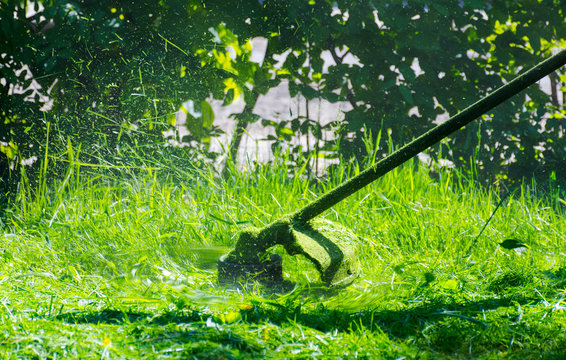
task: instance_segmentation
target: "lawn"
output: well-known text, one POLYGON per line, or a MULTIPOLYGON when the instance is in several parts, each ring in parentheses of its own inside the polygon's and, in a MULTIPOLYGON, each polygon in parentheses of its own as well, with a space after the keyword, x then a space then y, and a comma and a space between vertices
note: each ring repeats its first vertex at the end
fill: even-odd
POLYGON ((362 275, 346 289, 325 289, 315 269, 305 258, 287 256, 280 247, 273 250, 284 257, 284 277, 296 286, 279 292, 257 285, 241 290, 217 286, 215 260, 234 246, 238 231, 250 225, 261 226, 308 203, 360 169, 355 165, 337 167, 331 177, 316 181, 308 179, 303 170, 291 171, 276 160, 273 165, 233 171, 226 179, 214 176, 212 171, 192 169, 177 174, 165 166, 152 169, 122 170, 120 177, 101 171, 87 174, 78 164, 70 164, 62 181, 38 185, 34 194, 25 185, 15 203, 0 217, 0 352, 2 358, 51 359, 189 358, 202 359, 275 358, 406 358, 537 358, 566 358, 566 264, 564 253, 566 227, 565 202, 558 188, 528 183, 514 189, 492 213, 508 191, 503 186, 485 189, 458 173, 443 170, 432 177, 422 168, 415 172, 411 163, 390 173, 321 215, 350 229, 358 235, 362 275), (527 246, 509 250, 499 245, 506 239, 517 240, 527 246))

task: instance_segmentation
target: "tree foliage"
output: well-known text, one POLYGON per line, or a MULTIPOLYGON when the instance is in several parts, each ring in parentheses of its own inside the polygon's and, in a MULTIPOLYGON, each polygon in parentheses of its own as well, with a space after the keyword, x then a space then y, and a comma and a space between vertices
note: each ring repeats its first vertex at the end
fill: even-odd
MULTIPOLYGON (((275 144, 286 143, 296 134, 310 134, 316 138, 316 152, 334 153, 346 159, 365 156, 364 138, 386 132, 395 146, 405 143, 447 116, 452 115, 566 44, 566 8, 564 0, 491 1, 475 0, 449 1, 371 2, 347 0, 263 0, 234 3, 208 0, 122 1, 0 1, 0 99, 2 116, 0 166, 4 183, 24 160, 45 153, 47 123, 51 125, 51 143, 64 150, 69 142, 82 144, 84 156, 93 159, 120 155, 126 147, 149 154, 168 146, 162 139, 163 131, 173 128, 176 110, 185 111, 190 135, 183 140, 191 145, 189 152, 212 156, 207 150, 210 139, 221 131, 213 126, 214 114, 207 100, 214 98, 228 104, 241 97, 246 104, 242 112, 232 115, 238 126, 231 145, 234 157, 245 126, 260 119, 252 112, 259 96, 285 81, 292 96, 299 94, 309 100, 320 98, 333 102, 348 102, 352 108, 342 121, 329 124, 325 129, 308 117, 296 115, 287 124, 263 119, 264 126, 274 126, 275 134, 270 138, 275 144), (250 39, 258 37, 268 39, 265 57, 261 64, 252 61, 250 39), (321 143, 323 131, 331 128, 336 131, 336 141, 321 143), (42 93, 51 102, 48 106, 39 100, 42 93)), ((444 141, 444 151, 439 146, 429 152, 433 158, 446 157, 460 167, 476 163, 484 179, 507 178, 515 180, 552 171, 566 179, 564 123, 564 86, 566 75, 563 71, 550 77, 550 95, 535 86, 486 115, 482 121, 444 141)), ((382 157, 388 150, 385 143, 377 150, 382 157)))
MULTIPOLYGON (((364 156, 363 133, 370 131, 375 136, 382 130, 389 133, 394 144, 401 145, 428 129, 443 118, 453 115, 514 77, 523 69, 531 67, 548 56, 557 48, 566 46, 566 17, 564 1, 511 1, 493 2, 476 0, 453 2, 412 1, 408 2, 309 1, 269 1, 254 3, 253 7, 230 12, 229 5, 218 3, 212 11, 222 15, 227 26, 243 37, 267 36, 269 41, 268 54, 288 53, 282 69, 271 71, 275 78, 288 78, 291 95, 300 94, 309 99, 321 97, 331 101, 348 101, 353 108, 339 125, 339 152, 345 157, 364 156), (322 55, 329 52, 334 61, 325 72, 322 55), (356 61, 345 62, 348 56, 356 61)), ((565 114, 564 95, 566 74, 551 75, 550 95, 535 86, 485 116, 482 122, 454 135, 444 143, 448 148, 448 158, 458 166, 470 167, 470 162, 475 163, 486 181, 502 178, 519 179, 539 174, 546 178, 552 170, 564 179, 566 153, 563 118, 565 114)), ((435 159, 443 155, 438 147, 430 152, 435 159)), ((380 149, 382 156, 388 151, 386 143, 380 149)))
MULTIPOLYGON (((213 114, 205 100, 211 92, 223 93, 221 82, 223 74, 202 66, 196 52, 209 44, 210 35, 204 23, 198 21, 199 11, 188 12, 186 1, 138 1, 126 4, 120 1, 88 1, 74 2, 57 0, 37 2, 6 0, 0 4, 0 54, 4 54, 0 63, 0 78, 4 79, 1 95, 3 126, 0 138, 4 145, 2 160, 2 178, 7 179, 23 160, 34 157, 41 158, 47 144, 51 142, 51 151, 57 154, 57 148, 65 150, 69 141, 75 145, 82 144, 83 161, 97 161, 106 157, 123 158, 125 147, 148 155, 168 145, 163 140, 163 131, 173 129, 175 113, 185 101, 191 101, 193 116, 187 111, 188 117, 200 126, 190 123, 194 132, 184 141, 193 144, 193 151, 206 150, 208 139, 219 131, 211 126, 213 114), (47 112, 38 96, 41 92, 52 100, 51 108, 47 112), (52 125, 52 139, 46 139, 48 123, 52 125)), ((12 179, 18 181, 17 171, 12 179)))

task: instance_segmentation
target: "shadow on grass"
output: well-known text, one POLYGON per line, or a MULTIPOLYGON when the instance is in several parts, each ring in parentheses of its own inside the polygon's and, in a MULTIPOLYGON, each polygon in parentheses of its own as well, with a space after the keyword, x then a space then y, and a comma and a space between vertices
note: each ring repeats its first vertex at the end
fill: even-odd
MULTIPOLYGON (((536 350, 539 358, 555 358, 566 354, 561 338, 555 334, 559 329, 549 328, 547 333, 524 328, 525 334, 521 336, 512 335, 508 330, 510 325, 516 324, 521 320, 504 312, 496 321, 486 322, 481 315, 504 307, 517 308, 517 306, 533 303, 533 299, 513 297, 460 303, 433 302, 401 310, 376 309, 357 312, 349 312, 327 308, 321 305, 316 308, 303 311, 301 305, 286 306, 273 303, 262 303, 240 311, 242 322, 249 325, 270 323, 280 326, 296 324, 323 332, 375 332, 387 334, 391 340, 407 342, 421 348, 447 355, 459 353, 469 355, 487 352, 509 352, 520 357, 536 350), (553 341, 553 345, 547 348, 547 356, 540 352, 538 341, 553 341), (513 341, 519 344, 513 348, 513 341)), ((156 314, 141 312, 105 309, 97 311, 63 313, 57 316, 57 320, 75 324, 109 324, 127 326, 128 332, 142 342, 184 344, 204 342, 212 342, 226 351, 232 349, 239 352, 258 353, 264 346, 255 338, 243 338, 231 331, 230 326, 219 325, 211 321, 211 315, 188 309, 171 310, 156 314)))
POLYGON ((135 339, 136 346, 140 351, 147 347, 149 352, 157 351, 164 355, 169 352, 174 353, 178 356, 202 359, 237 359, 241 353, 257 355, 264 347, 252 338, 245 339, 227 329, 205 319, 211 315, 204 316, 198 312, 189 310, 169 311, 159 314, 111 309, 104 309, 99 311, 69 312, 58 315, 55 319, 71 324, 93 324, 118 325, 124 327, 128 337, 135 339))
MULTIPOLYGON (((327 308, 321 305, 310 311, 302 311, 301 305, 290 307, 274 303, 253 306, 247 310, 241 310, 242 320, 247 323, 263 323, 267 321, 277 325, 281 325, 291 322, 323 332, 327 332, 336 330, 346 332, 361 330, 367 330, 371 331, 380 330, 399 338, 411 337, 425 326, 448 317, 452 317, 467 321, 472 324, 485 328, 490 326, 475 316, 480 313, 492 311, 502 307, 516 306, 532 303, 533 299, 512 297, 514 298, 490 299, 465 303, 452 303, 434 302, 423 305, 401 310, 370 310, 350 312, 327 308)), ((211 315, 198 312, 200 311, 186 309, 167 311, 160 314, 112 309, 105 309, 97 311, 66 312, 56 316, 54 319, 73 324, 100 324, 119 325, 137 323, 155 326, 164 326, 170 324, 205 323, 211 315)))
POLYGON ((159 315, 149 313, 128 311, 113 309, 104 309, 97 311, 88 311, 68 312, 55 316, 55 319, 63 321, 67 323, 76 324, 97 324, 120 325, 131 323, 142 322, 154 325, 166 325, 172 323, 188 323, 202 321, 201 317, 197 311, 187 311, 169 312, 159 315))

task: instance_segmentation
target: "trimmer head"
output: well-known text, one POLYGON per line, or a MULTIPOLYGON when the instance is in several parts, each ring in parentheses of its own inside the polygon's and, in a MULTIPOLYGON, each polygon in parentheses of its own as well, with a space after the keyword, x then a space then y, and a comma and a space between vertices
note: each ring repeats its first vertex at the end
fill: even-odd
POLYGON ((229 257, 229 253, 220 257, 218 261, 218 279, 220 285, 244 284, 249 280, 255 280, 269 284, 275 284, 283 282, 282 265, 282 258, 276 254, 270 254, 264 261, 257 263, 244 263, 232 262, 229 257))
POLYGON ((323 219, 317 219, 305 223, 299 222, 292 222, 285 218, 260 230, 254 229, 245 230, 241 234, 234 251, 220 258, 218 262, 218 269, 219 283, 223 285, 230 284, 240 284, 249 280, 256 280, 273 284, 278 281, 283 281, 281 258, 273 253, 266 258, 267 250, 275 244, 282 244, 290 255, 302 254, 314 264, 321 275, 321 281, 330 287, 345 287, 352 283, 359 275, 360 267, 357 255, 357 237, 343 226, 323 219))
POLYGON ((314 263, 321 276, 321 280, 330 287, 344 287, 349 285, 359 276, 360 268, 357 249, 358 245, 357 236, 343 226, 324 219, 316 219, 306 223, 293 223, 292 230, 293 241, 290 245, 285 247, 288 253, 292 255, 302 254, 314 263))

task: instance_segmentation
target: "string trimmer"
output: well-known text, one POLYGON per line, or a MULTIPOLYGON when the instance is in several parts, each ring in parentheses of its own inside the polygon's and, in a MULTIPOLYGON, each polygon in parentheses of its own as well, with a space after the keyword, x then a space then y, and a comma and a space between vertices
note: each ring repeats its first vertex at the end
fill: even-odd
POLYGON ((348 286, 359 275, 360 267, 357 255, 357 238, 346 228, 325 220, 318 220, 314 218, 334 205, 433 145, 557 69, 566 64, 566 50, 563 50, 534 67, 456 115, 422 135, 354 177, 338 186, 301 209, 278 220, 260 229, 248 228, 240 233, 234 250, 218 259, 218 275, 220 284, 237 284, 252 279, 274 283, 283 281, 281 257, 276 254, 268 254, 269 248, 281 244, 290 255, 301 254, 313 262, 321 276, 321 280, 329 286, 348 286))

